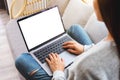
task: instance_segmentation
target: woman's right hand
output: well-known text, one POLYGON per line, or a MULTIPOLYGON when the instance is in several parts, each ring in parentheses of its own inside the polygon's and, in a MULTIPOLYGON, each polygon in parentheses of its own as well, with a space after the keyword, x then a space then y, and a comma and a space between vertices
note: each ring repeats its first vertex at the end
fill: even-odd
POLYGON ((60 57, 57 53, 51 53, 50 55, 49 53, 49 58, 46 58, 46 60, 50 68, 53 73, 57 70, 62 71, 64 71, 65 65, 64 60, 61 58, 60 57))
POLYGON ((84 53, 84 46, 75 41, 68 41, 63 43, 63 47, 65 50, 66 48, 68 52, 78 55, 82 53, 83 51, 84 53))

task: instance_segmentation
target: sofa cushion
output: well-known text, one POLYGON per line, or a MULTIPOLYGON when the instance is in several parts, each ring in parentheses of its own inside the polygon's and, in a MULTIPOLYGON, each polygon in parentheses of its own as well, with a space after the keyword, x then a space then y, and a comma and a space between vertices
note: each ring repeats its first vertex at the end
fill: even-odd
POLYGON ((68 4, 70 0, 49 0, 49 4, 48 2, 47 7, 51 7, 57 5, 59 8, 61 15, 62 16, 66 7, 68 4))
POLYGON ((66 8, 63 15, 63 21, 66 29, 67 29, 73 24, 79 24, 83 26, 86 24, 89 18, 93 12, 93 10, 92 6, 85 4, 80 0, 70 0, 69 3, 66 8))
POLYGON ((103 39, 103 38, 107 36, 108 31, 104 23, 105 22, 101 22, 97 20, 95 13, 93 13, 87 23, 84 29, 86 30, 86 31, 89 35, 93 42, 96 43, 103 39))

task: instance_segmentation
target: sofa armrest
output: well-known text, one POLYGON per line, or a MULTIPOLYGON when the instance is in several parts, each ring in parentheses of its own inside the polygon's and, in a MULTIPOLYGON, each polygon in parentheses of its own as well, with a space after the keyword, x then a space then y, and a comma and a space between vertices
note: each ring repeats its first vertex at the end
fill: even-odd
MULTIPOLYGON (((18 27, 16 26, 18 26, 16 20, 12 19, 14 20, 10 20, 6 26, 6 31, 8 40, 12 53, 14 60, 17 58, 15 57, 17 57, 21 54, 25 52, 27 52, 27 50, 24 43, 22 42, 21 41, 22 37, 18 27)), ((25 80, 25 78, 21 75, 19 73, 20 80, 25 80)))

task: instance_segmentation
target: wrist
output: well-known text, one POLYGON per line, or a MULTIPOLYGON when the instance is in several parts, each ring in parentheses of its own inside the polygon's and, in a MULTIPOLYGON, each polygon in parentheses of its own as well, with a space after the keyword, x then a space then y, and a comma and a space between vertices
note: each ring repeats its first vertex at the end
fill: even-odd
POLYGON ((78 53, 78 55, 84 52, 84 46, 82 45, 81 44, 80 49, 78 53))

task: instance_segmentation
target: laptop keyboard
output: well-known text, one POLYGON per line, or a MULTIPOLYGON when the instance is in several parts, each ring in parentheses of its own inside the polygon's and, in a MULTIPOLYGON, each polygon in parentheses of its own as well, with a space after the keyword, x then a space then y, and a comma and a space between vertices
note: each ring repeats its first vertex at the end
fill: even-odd
POLYGON ((51 53, 51 52, 60 54, 61 53, 65 50, 64 48, 63 50, 62 45, 64 42, 72 40, 70 37, 66 36, 62 38, 58 40, 57 40, 49 45, 48 45, 45 47, 35 52, 34 53, 34 54, 42 64, 43 63, 45 62, 45 58, 49 56, 47 55, 51 53))

